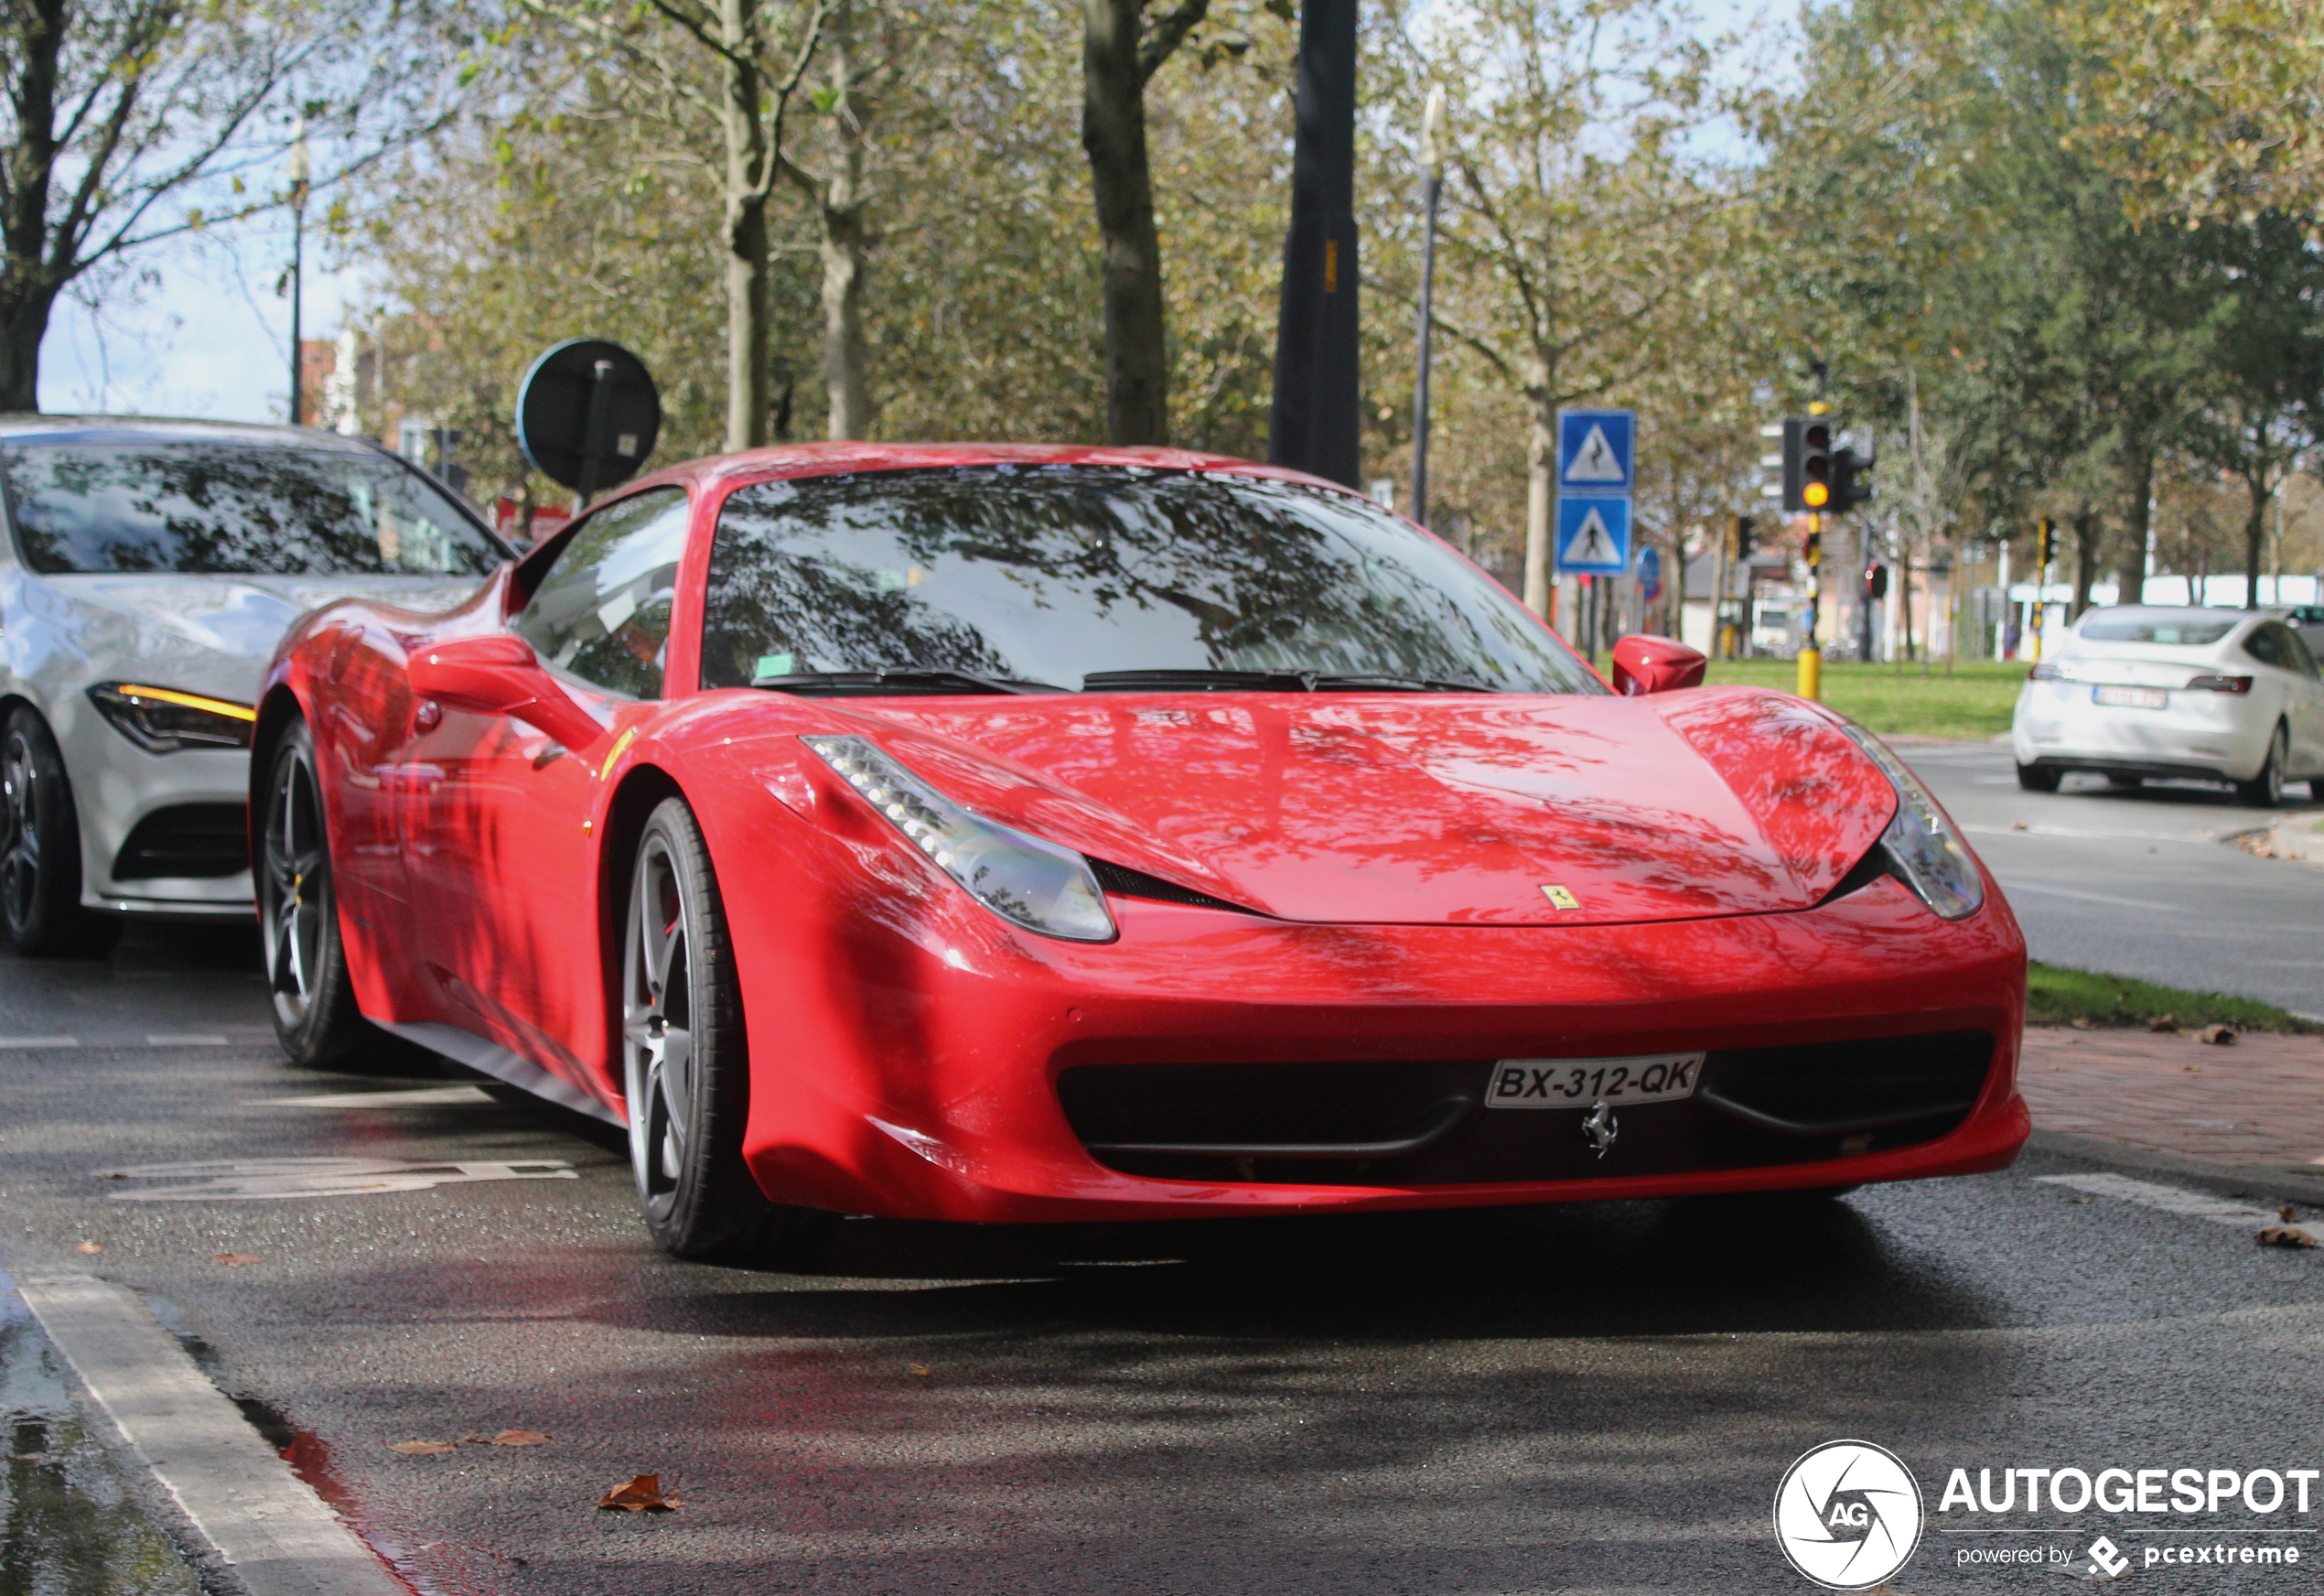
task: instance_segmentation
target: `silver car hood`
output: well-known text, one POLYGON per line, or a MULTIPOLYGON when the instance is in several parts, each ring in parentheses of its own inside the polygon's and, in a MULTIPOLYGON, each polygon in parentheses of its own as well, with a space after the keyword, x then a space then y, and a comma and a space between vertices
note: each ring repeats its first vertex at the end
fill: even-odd
MULTIPOLYGON (((423 611, 448 609, 474 593, 480 577, 415 577, 137 574, 25 575, 18 597, 26 609, 48 624, 38 629, 59 652, 77 657, 66 674, 87 681, 129 679, 248 701, 253 696, 265 665, 290 626, 301 614, 342 598, 360 597, 423 611)), ((18 674, 47 674, 65 661, 12 660, 18 674)))

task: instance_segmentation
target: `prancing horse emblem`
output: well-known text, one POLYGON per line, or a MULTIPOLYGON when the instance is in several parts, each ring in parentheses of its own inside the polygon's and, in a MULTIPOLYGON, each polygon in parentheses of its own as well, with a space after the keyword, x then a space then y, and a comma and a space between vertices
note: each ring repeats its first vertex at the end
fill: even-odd
POLYGON ((1594 1103, 1581 1123, 1582 1135, 1594 1150, 1597 1157, 1602 1159, 1619 1135, 1618 1120, 1610 1105, 1601 1099, 1594 1103))

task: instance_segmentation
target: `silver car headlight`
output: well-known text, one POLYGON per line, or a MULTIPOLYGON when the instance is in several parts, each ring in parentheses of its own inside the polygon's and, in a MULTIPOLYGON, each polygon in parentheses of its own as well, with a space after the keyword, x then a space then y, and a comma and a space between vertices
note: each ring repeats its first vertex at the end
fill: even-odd
POLYGON ((1089 862, 1078 853, 977 815, 940 793, 865 737, 809 734, 801 740, 931 861, 984 906, 1009 922, 1043 935, 1080 942, 1110 942, 1118 934, 1089 862))
POLYGON ((1858 726, 1842 721, 1838 727, 1877 763, 1890 782, 1898 800, 1898 811, 1880 840, 1898 876, 1934 913, 1948 920, 1963 920, 1983 906, 1983 879, 1975 860, 1920 780, 1879 739, 1858 726))

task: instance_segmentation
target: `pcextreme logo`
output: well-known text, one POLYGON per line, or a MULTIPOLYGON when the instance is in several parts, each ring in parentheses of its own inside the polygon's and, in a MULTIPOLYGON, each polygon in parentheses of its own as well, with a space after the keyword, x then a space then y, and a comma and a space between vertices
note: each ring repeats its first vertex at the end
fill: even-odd
POLYGON ((1774 1523, 1778 1541, 1793 1568, 1814 1583, 1837 1591, 1863 1590, 1884 1582, 1910 1558, 1920 1541, 1924 1525, 1924 1504, 1916 1479, 1898 1456, 1877 1445, 1856 1440, 1836 1440, 1815 1448, 1799 1458, 1783 1475, 1775 1498, 1774 1523))

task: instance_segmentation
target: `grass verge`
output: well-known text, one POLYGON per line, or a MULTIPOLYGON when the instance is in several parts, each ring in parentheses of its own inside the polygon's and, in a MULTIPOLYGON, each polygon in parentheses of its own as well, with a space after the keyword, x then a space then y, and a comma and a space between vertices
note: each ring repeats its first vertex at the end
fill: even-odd
MULTIPOLYGON (((1986 739, 2009 730, 2015 701, 2028 667, 2022 662, 1960 661, 1948 676, 1942 663, 1933 663, 1925 677, 1921 663, 1826 663, 1823 674, 1823 701, 1877 733, 1986 739)), ((1714 685, 1733 684, 1796 690, 1797 663, 1784 660, 1712 661, 1705 680, 1714 685)))
POLYGON ((2302 1019, 2279 1008, 2257 1000, 2212 993, 2199 993, 2139 980, 2035 963, 2028 967, 2028 1020, 2032 1023, 2071 1023, 2079 1019, 2099 1027, 2145 1027, 2167 1016, 2180 1029, 2224 1023, 2237 1030, 2293 1034, 2324 1034, 2324 1026, 2302 1019))

